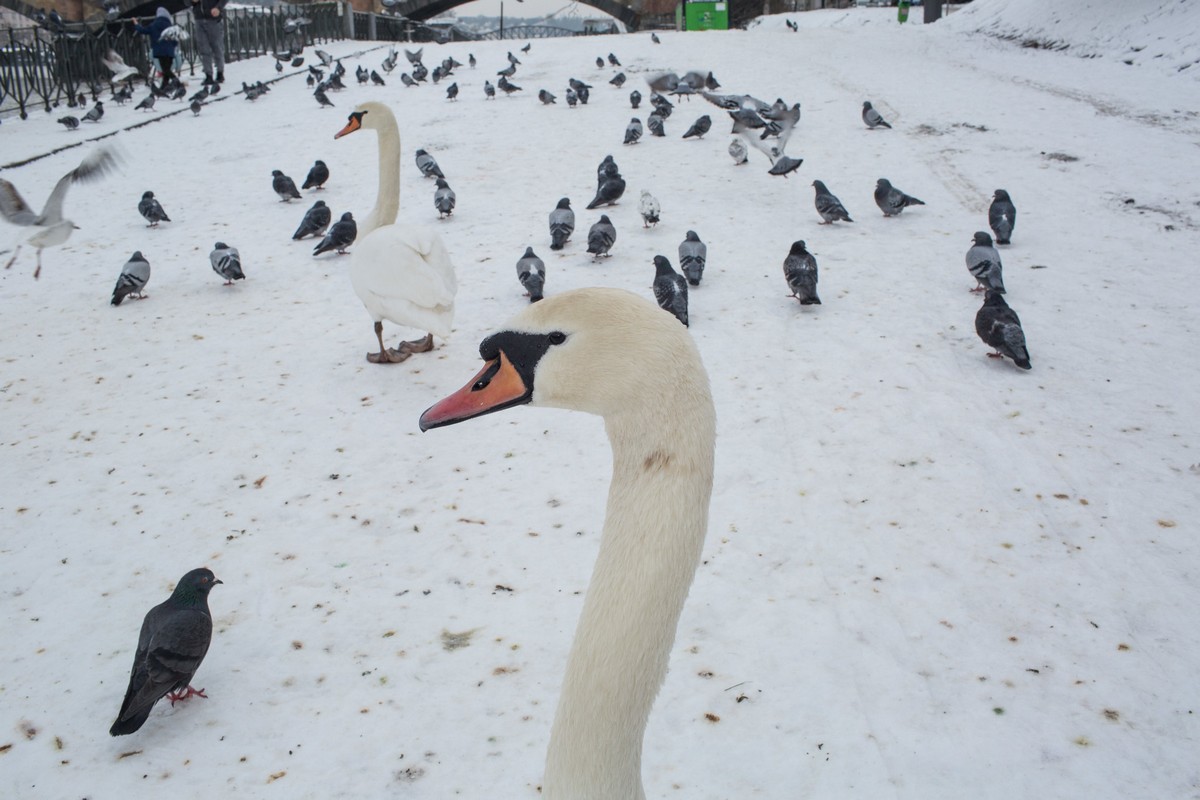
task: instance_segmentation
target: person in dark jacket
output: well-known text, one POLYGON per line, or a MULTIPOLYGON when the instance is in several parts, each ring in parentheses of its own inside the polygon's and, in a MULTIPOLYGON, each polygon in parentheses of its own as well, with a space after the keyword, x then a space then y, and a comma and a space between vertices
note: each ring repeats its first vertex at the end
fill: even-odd
POLYGON ((223 83, 225 79, 223 71, 225 62, 224 37, 224 10, 227 0, 191 0, 195 23, 196 45, 201 57, 205 79, 204 84, 223 83))
POLYGON ((162 89, 166 89, 177 81, 172 69, 178 42, 173 38, 163 38, 162 33, 174 24, 170 14, 166 8, 158 7, 155 18, 147 25, 135 25, 135 30, 139 33, 149 36, 151 44, 151 55, 158 61, 162 74, 162 89))

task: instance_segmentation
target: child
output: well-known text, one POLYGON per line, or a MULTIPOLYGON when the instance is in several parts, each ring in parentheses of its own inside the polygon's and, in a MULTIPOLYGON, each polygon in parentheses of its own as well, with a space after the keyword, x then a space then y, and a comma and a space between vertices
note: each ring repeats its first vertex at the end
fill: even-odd
POLYGON ((163 7, 157 7, 155 18, 147 25, 143 26, 139 25, 135 26, 135 30, 150 37, 152 55, 159 63, 163 79, 161 88, 165 90, 176 82, 176 77, 172 69, 172 65, 175 57, 177 43, 175 39, 162 37, 163 32, 173 25, 170 13, 163 7))

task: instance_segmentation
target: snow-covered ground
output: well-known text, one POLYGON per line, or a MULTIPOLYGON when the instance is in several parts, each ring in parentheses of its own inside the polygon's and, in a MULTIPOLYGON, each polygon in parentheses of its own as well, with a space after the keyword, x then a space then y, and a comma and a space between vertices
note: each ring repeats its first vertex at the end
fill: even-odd
MULTIPOLYGON (((709 271, 691 295, 692 330, 711 374, 720 424, 710 535, 646 737, 644 773, 649 798, 1200 798, 1200 575, 1196 252, 1200 252, 1196 161, 1200 91, 1189 73, 1041 50, 971 31, 1000 16, 1015 31, 1037 28, 1031 1, 980 0, 935 26, 895 25, 893 9, 799 14, 797 34, 773 17, 751 31, 557 40, 425 46, 426 64, 474 52, 480 67, 456 71, 461 99, 449 103, 441 86, 351 86, 320 109, 297 70, 253 104, 227 90, 276 75, 269 59, 233 64, 222 100, 128 131, 148 114, 112 104, 101 122, 68 133, 47 114, 0 126, 4 164, 110 133, 125 157, 122 173, 71 190, 65 207, 80 228, 66 246, 48 250, 37 282, 30 251, 0 277, 0 516, 0 796, 11 797, 535 798, 563 666, 598 542, 610 458, 598 418, 526 407, 421 435, 417 415, 476 372, 478 341, 525 304, 513 265, 529 244, 548 263, 547 293, 595 284, 649 291, 655 253, 671 258, 689 228, 709 244, 709 271), (311 258, 312 243, 289 238, 314 198, 364 217, 376 198, 376 144, 370 132, 332 140, 357 101, 383 99, 397 111, 404 140, 401 219, 437 225, 459 269, 456 331, 434 352, 388 368, 367 364, 372 324, 347 282, 347 257, 311 258), (225 582, 210 596, 217 632, 196 680, 210 699, 158 707, 136 735, 110 738, 143 614, 189 569, 206 564, 225 582), (700 99, 678 102, 663 137, 622 146, 630 93, 651 70, 712 69, 725 91, 802 102, 803 119, 787 150, 806 161, 788 180, 768 176, 762 156, 734 167, 724 114, 700 99), (997 187, 1009 190, 1020 212, 1012 245, 1003 251, 1008 298, 1025 323, 1033 371, 990 359, 972 327, 979 303, 962 259, 997 187), (613 154, 629 186, 610 214, 619 231, 611 259, 597 264, 583 251, 598 161, 613 154), (802 308, 788 297, 780 266, 792 241, 805 238, 820 263, 822 306, 802 308), (437 223, 432 186, 411 167, 418 146, 436 155, 459 199, 453 218, 437 223), (152 263, 149 299, 110 307, 109 292, 133 249, 152 263), (273 168, 300 180, 318 157, 331 166, 328 188, 283 205, 269 188, 273 168), (577 208, 577 233, 562 253, 549 251, 546 216, 563 195, 577 208), (225 288, 207 263, 216 239, 240 248, 248 280, 225 288), (819 177, 846 203, 856 223, 819 226, 810 183, 819 177), (879 176, 927 202, 885 219, 871 199, 879 176), (481 86, 518 53, 517 96, 485 102, 481 86), (152 189, 174 221, 148 230, 135 206, 152 189), (644 230, 635 207, 642 188, 661 199, 662 224, 644 230), (589 106, 569 110, 562 101, 569 76, 595 83, 589 106), (631 81, 618 91, 594 59, 614 51, 631 81), (858 116, 866 98, 896 127, 870 132, 858 116), (679 138, 705 112, 715 125, 703 140, 679 138), (559 94, 557 106, 537 103, 538 88, 559 94)), ((36 207, 94 143, 0 172, 36 207)), ((1180 2, 1111 4, 1112 27, 1182 14, 1180 2)), ((348 66, 378 67, 387 50, 348 41, 326 47, 348 66)), ((1177 19, 1173 60, 1195 57, 1177 19)))

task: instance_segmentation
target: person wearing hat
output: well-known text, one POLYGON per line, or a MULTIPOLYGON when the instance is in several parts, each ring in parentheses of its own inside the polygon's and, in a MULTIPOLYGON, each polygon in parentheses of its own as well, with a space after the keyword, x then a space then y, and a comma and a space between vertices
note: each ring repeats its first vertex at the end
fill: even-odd
POLYGON ((147 25, 135 25, 135 29, 138 33, 150 36, 152 58, 158 61, 162 74, 162 89, 165 90, 176 82, 176 77, 172 70, 172 66, 176 53, 177 43, 176 39, 169 37, 163 37, 163 33, 174 24, 169 12, 163 7, 157 7, 155 18, 147 25))

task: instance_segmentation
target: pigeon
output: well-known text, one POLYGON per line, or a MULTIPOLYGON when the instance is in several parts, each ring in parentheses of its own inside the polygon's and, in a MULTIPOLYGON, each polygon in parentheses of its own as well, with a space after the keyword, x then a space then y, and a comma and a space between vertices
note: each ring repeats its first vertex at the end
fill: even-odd
POLYGON ((313 252, 314 256, 333 250, 339 255, 345 254, 347 248, 354 242, 357 236, 357 225, 350 212, 345 212, 338 221, 331 226, 323 238, 316 246, 313 252))
POLYGON ((300 56, 296 56, 291 60, 290 64, 293 68, 297 68, 304 65, 304 58, 300 56))
POLYGON ((145 191, 138 204, 138 210, 141 214, 149 223, 149 227, 156 227, 160 221, 171 221, 152 191, 145 191))
POLYGON ((613 157, 610 153, 600 163, 597 168, 597 178, 598 186, 607 177, 619 177, 619 169, 613 157))
POLYGON ((614 205, 624 193, 626 184, 623 178, 618 174, 604 177, 599 183, 595 198, 587 205, 587 209, 593 209, 603 205, 614 205))
POLYGON ((411 88, 416 86, 416 82, 406 73, 402 73, 400 77, 402 84, 407 88, 411 88))
POLYGON ((509 64, 514 66, 522 63, 513 55, 511 51, 507 51, 507 59, 509 62, 509 64))
POLYGON ((77 117, 71 115, 67 115, 58 119, 57 122, 63 125, 69 130, 76 130, 79 126, 80 122, 77 117))
POLYGON ((728 150, 730 156, 734 159, 735 165, 740 165, 748 162, 748 150, 742 138, 736 137, 731 140, 728 150))
POLYGON ((651 135, 661 137, 665 136, 664 121, 662 116, 656 111, 648 116, 646 124, 650 131, 651 135))
POLYGON ((626 127, 624 139, 624 144, 636 144, 643 134, 643 127, 641 121, 637 117, 633 117, 626 127))
POLYGON ((322 189, 324 184, 329 178, 329 170, 326 164, 321 160, 316 160, 308 173, 304 183, 301 188, 306 189, 322 189))
POLYGON ((772 164, 767 174, 787 177, 788 173, 797 169, 803 162, 803 158, 794 158, 786 155, 784 151, 792 133, 796 127, 789 117, 780 122, 780 131, 777 145, 769 146, 757 136, 750 135, 746 132, 754 127, 743 117, 739 117, 733 126, 733 132, 741 136, 744 141, 766 155, 772 164))
MULTIPOLYGON (((220 83, 214 81, 208 88, 208 92, 209 96, 218 94, 221 90, 220 83)), ((258 95, 265 94, 271 90, 259 81, 254 87, 258 95)))
POLYGON ((456 100, 457 96, 459 92, 459 88, 456 82, 447 87, 446 94, 448 100, 456 100))
POLYGON ((442 178, 438 178, 434 198, 434 204, 439 213, 439 219, 445 216, 450 216, 455 206, 456 200, 455 194, 446 181, 442 178))
POLYGON ((651 38, 652 42, 656 44, 660 44, 662 42, 659 38, 656 33, 652 32, 651 34, 651 38))
MULTIPOLYGON (((44 248, 64 244, 76 227, 72 221, 63 217, 63 205, 67 191, 72 184, 96 180, 114 169, 118 162, 112 150, 102 146, 82 160, 79 165, 59 179, 39 215, 28 205, 11 182, 0 178, 0 213, 9 223, 35 228, 26 241, 37 250, 37 266, 34 273, 35 279, 39 277, 41 269, 41 252, 44 248)), ((5 264, 6 269, 10 268, 19 254, 22 244, 17 244, 12 257, 5 264)))
POLYGON ((678 252, 680 267, 687 280, 691 285, 696 286, 700 284, 706 264, 707 247, 699 238, 695 231, 689 230, 686 234, 685 240, 679 244, 678 252))
POLYGON ((672 103, 660 94, 655 93, 651 95, 651 103, 655 108, 655 110, 664 120, 670 116, 674 107, 672 103))
POLYGON ((515 92, 522 91, 522 87, 516 85, 509 82, 506 78, 502 76, 497 83, 497 87, 510 96, 515 92))
POLYGON ((988 233, 980 231, 974 234, 972 246, 968 250, 965 256, 967 268, 977 282, 977 286, 970 291, 975 292, 989 290, 1001 294, 1005 293, 1002 277, 1002 266, 999 253, 993 245, 992 238, 988 233))
POLYGON ((245 278, 241 264, 240 255, 237 249, 229 246, 223 242, 218 241, 214 244, 214 248, 210 253, 210 263, 215 273, 225 279, 225 286, 232 285, 235 280, 241 280, 245 278))
POLYGON ((425 178, 446 178, 433 156, 429 154, 423 149, 417 149, 415 152, 415 162, 418 169, 425 178))
POLYGON ((521 48, 522 52, 527 53, 529 53, 531 49, 531 43, 527 43, 524 47, 521 48))
POLYGON ((556 104, 556 96, 548 91, 541 89, 538 94, 538 97, 541 102, 546 105, 552 104, 556 104))
POLYGON ((587 251, 597 258, 608 255, 616 237, 616 230, 607 215, 601 215, 600 219, 589 229, 587 251))
POLYGON ((823 182, 819 180, 814 180, 813 185, 815 189, 815 207, 822 219, 824 224, 830 224, 835 221, 853 222, 844 206, 836 196, 831 193, 823 182))
POLYGON ((892 126, 874 109, 869 101, 864 101, 862 109, 862 119, 869 129, 873 129, 880 127, 891 129, 892 126))
POLYGON ((806 249, 805 242, 801 240, 793 243, 783 265, 784 275, 792 295, 798 299, 801 305, 820 305, 821 302, 817 294, 818 268, 815 258, 806 249))
POLYGON ((877 182, 877 186, 874 192, 875 201, 885 216, 889 217, 900 214, 905 207, 912 205, 925 205, 924 202, 893 187, 887 179, 881 178, 877 182))
POLYGON ((367 83, 370 79, 370 71, 360 65, 356 66, 356 78, 359 84, 367 83))
POLYGON ((1011 358, 1018 367, 1026 370, 1031 369, 1031 363, 1019 317, 1007 304, 1001 294, 995 291, 987 290, 983 304, 977 313, 975 323, 977 333, 982 341, 993 348, 996 352, 987 354, 993 358, 1006 357, 1011 358))
POLYGON ((281 73, 285 70, 281 61, 276 60, 275 64, 275 68, 277 73, 281 73))
POLYGON ((405 49, 404 54, 409 62, 414 65, 421 63, 422 60, 423 48, 419 48, 415 53, 405 49))
POLYGON ((170 99, 175 100, 181 100, 186 95, 187 87, 182 83, 178 83, 171 94, 170 99))
POLYGON ((671 313, 685 326, 689 326, 688 307, 688 292, 687 283, 684 277, 675 272, 667 258, 661 255, 656 255, 653 259, 655 270, 655 276, 652 286, 655 299, 661 308, 671 313))
POLYGON ((128 687, 118 715, 109 731, 112 736, 127 735, 139 730, 148 718, 155 703, 165 695, 172 703, 193 696, 205 697, 204 690, 194 690, 189 684, 201 664, 210 645, 212 633, 212 620, 207 597, 214 585, 222 583, 210 570, 202 568, 188 572, 181 578, 169 598, 146 613, 141 627, 128 687))
POLYGON ((156 101, 156 96, 152 93, 147 96, 135 106, 135 110, 152 110, 156 101))
POLYGON ((592 85, 585 83, 574 78, 569 78, 568 85, 578 93, 583 90, 593 88, 592 85))
POLYGON ((590 87, 585 86, 576 90, 577 100, 583 105, 588 105, 590 87))
POLYGON ((412 76, 415 81, 424 82, 428 76, 428 69, 423 64, 419 63, 414 66, 412 72, 412 76))
POLYGON ((659 201, 655 198, 646 190, 642 190, 639 202, 639 212, 643 219, 644 227, 647 228, 658 223, 660 219, 661 209, 659 201))
POLYGON ((273 170, 272 173, 273 178, 272 185, 274 191, 280 198, 282 202, 287 202, 295 198, 297 199, 302 197, 295 185, 294 181, 279 170, 273 170))
POLYGON ((516 65, 510 63, 509 66, 497 72, 496 74, 501 77, 506 78, 514 76, 516 71, 516 65))
POLYGON ((325 92, 323 88, 319 87, 314 91, 313 97, 318 101, 320 107, 334 107, 334 105, 325 92))
POLYGON ((331 211, 322 200, 318 200, 306 213, 299 226, 293 235, 292 240, 299 240, 309 236, 319 236, 323 234, 330 224, 331 218, 331 211))
POLYGON ((700 138, 711 129, 712 122, 711 118, 707 115, 703 115, 694 122, 684 134, 682 138, 689 138, 693 137, 700 138))
POLYGON ((125 264, 117 280, 110 304, 118 307, 126 297, 135 296, 138 300, 144 297, 142 292, 150 277, 150 266, 148 262, 140 251, 135 251, 125 264))
POLYGON ((386 85, 384 78, 378 74, 377 70, 370 70, 370 79, 373 84, 378 86, 382 86, 386 85))
POLYGON ((578 94, 574 89, 568 88, 565 95, 569 107, 574 108, 578 102, 578 94))
MULTIPOLYGON (((188 100, 193 101, 203 101, 209 96, 208 86, 204 86, 188 100)), ((243 88, 247 95, 251 93, 249 88, 243 84, 243 88)))
POLYGON ((601 57, 596 57, 596 64, 597 68, 603 68, 605 65, 604 59, 601 57))
POLYGON ((484 87, 485 95, 487 99, 495 99, 495 88, 489 81, 485 80, 484 87))
POLYGON ((97 100, 92 108, 84 115, 83 120, 93 122, 98 122, 104 113, 104 110, 102 101, 97 100))
POLYGON ((620 89, 626 80, 626 75, 622 72, 620 72, 608 81, 609 83, 620 89))
POLYGON ((551 250, 561 250, 573 231, 575 224, 575 215, 570 206, 569 198, 564 197, 560 199, 556 207, 549 215, 549 226, 551 237, 551 250))
POLYGON ((632 109, 637 109, 639 106, 642 99, 642 95, 638 90, 634 89, 630 95, 630 101, 632 109))
POLYGON ((477 64, 477 60, 472 52, 469 56, 469 61, 468 61, 470 68, 474 69, 477 64))
POLYGON ((1010 243, 1011 235, 1015 225, 1016 210, 1006 190, 998 189, 995 193, 988 212, 989 224, 995 236, 996 245, 1006 245, 1010 243))
MULTIPOLYGON (((390 49, 389 54, 385 57, 381 63, 381 67, 385 72, 389 74, 395 69, 397 61, 398 55, 394 47, 390 49)), ((362 72, 366 73, 365 68, 362 72)), ((367 73, 368 77, 369 79, 369 73, 367 73)))
POLYGON ((521 284, 525 289, 531 303, 537 302, 543 299, 543 291, 545 279, 545 266, 543 261, 535 255, 532 247, 527 247, 525 253, 516 263, 517 276, 521 284))
POLYGON ((607 57, 608 61, 611 66, 621 66, 620 62, 614 54, 610 52, 607 57))
POLYGON ((190 103, 189 107, 192 112, 194 116, 198 115, 203 107, 204 104, 198 100, 194 100, 190 103))
POLYGON ((328 67, 333 63, 334 59, 330 54, 322 50, 318 49, 314 51, 316 55, 321 62, 323 66, 328 67))

